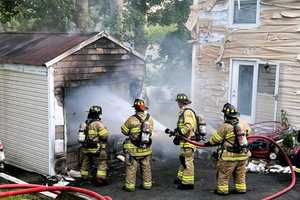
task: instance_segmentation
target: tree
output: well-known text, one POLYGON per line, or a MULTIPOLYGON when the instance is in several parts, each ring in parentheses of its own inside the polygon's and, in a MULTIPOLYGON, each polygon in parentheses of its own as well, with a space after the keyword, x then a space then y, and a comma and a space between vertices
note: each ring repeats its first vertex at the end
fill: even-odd
POLYGON ((10 30, 19 31, 47 31, 51 32, 64 31, 68 31, 70 27, 71 23, 75 21, 77 10, 76 4, 74 0, 50 0, 52 1, 44 0, 2 0, 0 4, 0 22, 5 26, 10 27, 10 30))

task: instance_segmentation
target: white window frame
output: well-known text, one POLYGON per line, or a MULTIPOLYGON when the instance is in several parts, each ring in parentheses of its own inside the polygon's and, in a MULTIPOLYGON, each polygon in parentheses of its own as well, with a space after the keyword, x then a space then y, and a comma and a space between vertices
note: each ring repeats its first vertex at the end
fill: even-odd
MULTIPOLYGON (((234 69, 233 68, 234 62, 245 63, 245 64, 251 62, 255 63, 256 72, 254 72, 254 74, 256 73, 256 77, 254 77, 253 81, 256 81, 255 85, 256 89, 253 92, 254 103, 252 112, 256 113, 255 112, 256 106, 257 88, 258 80, 258 68, 259 64, 264 64, 268 63, 271 65, 275 65, 276 67, 276 74, 275 87, 274 96, 275 100, 273 118, 274 121, 277 121, 278 103, 279 88, 280 76, 280 63, 274 62, 268 62, 260 59, 250 58, 231 58, 230 60, 229 73, 229 90, 227 98, 228 98, 228 102, 233 103, 232 100, 233 81, 233 77, 234 69)), ((251 120, 252 124, 256 119, 256 118, 255 113, 251 120)))
POLYGON ((234 19, 234 2, 237 0, 229 0, 229 27, 232 28, 250 28, 254 28, 259 26, 260 24, 260 0, 257 0, 256 17, 256 23, 250 24, 242 24, 233 23, 234 19))

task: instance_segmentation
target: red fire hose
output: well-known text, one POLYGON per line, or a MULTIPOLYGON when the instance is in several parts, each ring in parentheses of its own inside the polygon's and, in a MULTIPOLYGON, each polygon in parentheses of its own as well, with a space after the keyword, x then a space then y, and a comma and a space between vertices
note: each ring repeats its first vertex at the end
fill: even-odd
MULTIPOLYGON (((289 191, 295 186, 296 182, 296 175, 290 160, 287 155, 279 145, 272 139, 268 137, 264 136, 253 135, 248 137, 250 139, 263 139, 268 141, 272 143, 277 147, 279 148, 279 149, 283 154, 291 170, 291 174, 292 178, 290 183, 289 186, 269 196, 263 198, 262 200, 272 200, 281 196, 289 191)), ((199 143, 184 137, 182 137, 183 139, 192 144, 198 147, 207 147, 206 145, 199 143)))
POLYGON ((81 193, 93 198, 97 200, 112 200, 112 198, 108 196, 102 196, 99 194, 95 192, 85 189, 76 187, 68 186, 48 186, 29 184, 3 184, 5 185, 0 185, 0 189, 4 189, 21 188, 28 188, 29 186, 29 189, 25 189, 14 191, 0 192, 0 198, 25 194, 40 192, 49 191, 69 191, 81 193))

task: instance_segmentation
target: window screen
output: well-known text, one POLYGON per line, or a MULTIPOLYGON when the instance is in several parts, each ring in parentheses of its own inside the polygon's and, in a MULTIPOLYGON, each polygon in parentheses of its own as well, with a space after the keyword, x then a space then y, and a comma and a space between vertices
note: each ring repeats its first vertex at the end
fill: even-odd
POLYGON ((240 0, 240 7, 238 0, 234 0, 234 12, 233 23, 236 24, 255 24, 256 22, 257 3, 257 0, 240 0))
POLYGON ((274 65, 259 64, 258 84, 258 93, 274 95, 275 91, 276 72, 276 66, 274 65))

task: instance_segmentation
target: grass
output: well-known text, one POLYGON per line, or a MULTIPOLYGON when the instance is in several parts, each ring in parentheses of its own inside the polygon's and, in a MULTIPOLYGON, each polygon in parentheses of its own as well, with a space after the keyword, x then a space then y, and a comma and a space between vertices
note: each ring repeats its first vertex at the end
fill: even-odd
POLYGON ((4 200, 40 200, 42 199, 38 197, 33 195, 19 195, 17 196, 10 197, 4 198, 2 199, 4 200))
MULTIPOLYGON (((11 197, 1 198, 1 200, 48 200, 48 198, 44 197, 46 198, 41 197, 37 195, 26 194, 24 195, 13 196, 11 197)), ((1 192, 8 191, 10 190, 0 190, 1 192)))

